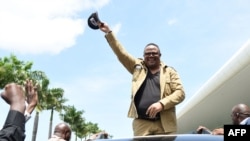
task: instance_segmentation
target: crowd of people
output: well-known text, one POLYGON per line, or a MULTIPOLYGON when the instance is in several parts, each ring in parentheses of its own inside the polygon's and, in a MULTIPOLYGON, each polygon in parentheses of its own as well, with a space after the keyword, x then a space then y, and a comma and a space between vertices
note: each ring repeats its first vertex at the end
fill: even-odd
MULTIPOLYGON (((1 94, 2 99, 8 104, 10 105, 10 109, 3 127, 0 132, 0 141, 16 141, 25 140, 25 124, 27 120, 25 117, 25 113, 30 112, 29 114, 31 114, 37 104, 38 100, 37 88, 33 85, 32 81, 27 80, 25 87, 25 92, 22 86, 14 83, 7 84, 4 89, 4 90, 1 94), (29 104, 26 107, 26 101, 29 104)), ((231 116, 233 125, 250 125, 250 107, 243 103, 235 105, 232 109, 231 116)), ((54 130, 54 134, 52 136, 48 141, 70 141, 71 135, 71 130, 70 126, 66 123, 60 123, 55 126, 54 130)), ((196 133, 199 134, 205 133, 215 135, 223 135, 224 133, 223 128, 218 128, 211 131, 207 128, 203 126, 197 127, 196 133)))
MULTIPOLYGON (((24 86, 25 87, 24 89, 22 85, 19 85, 15 83, 10 83, 5 86, 3 92, 1 93, 1 97, 10 107, 9 111, 2 129, 0 131, 0 141, 24 141, 26 136, 25 131, 25 124, 30 118, 32 113, 36 106, 38 102, 38 98, 37 87, 32 84, 34 83, 30 80, 27 80, 24 86)), ((65 123, 60 123, 55 127, 53 136, 48 140, 51 141, 69 141, 71 136, 71 130, 69 126, 65 123)))
MULTIPOLYGON (((135 57, 128 53, 118 40, 115 35, 106 23, 99 21, 98 17, 93 17, 97 24, 96 26, 103 32, 105 33, 105 37, 109 45, 120 62, 132 76, 132 84, 131 103, 128 112, 128 117, 133 119, 132 127, 134 136, 160 135, 175 134, 177 131, 176 106, 182 102, 185 98, 185 92, 178 72, 172 67, 165 64, 160 58, 162 54, 158 45, 154 43, 148 43, 143 50, 143 59, 135 57)), ((30 118, 30 116, 37 104, 38 100, 37 88, 33 84, 32 80, 27 80, 25 84, 25 91, 22 86, 14 83, 7 84, 1 94, 2 99, 11 106, 3 127, 0 132, 0 141, 21 141, 25 140, 25 124, 30 118)), ((233 107, 231 116, 232 118, 232 124, 239 125, 250 125, 250 111, 248 106, 244 104, 238 104, 233 107)), ((71 137, 71 127, 66 123, 60 123, 55 126, 54 133, 48 141, 69 141, 71 137)), ((196 133, 200 134, 206 131, 210 134, 217 135, 223 135, 224 133, 223 127, 211 131, 203 126, 197 127, 196 133)))

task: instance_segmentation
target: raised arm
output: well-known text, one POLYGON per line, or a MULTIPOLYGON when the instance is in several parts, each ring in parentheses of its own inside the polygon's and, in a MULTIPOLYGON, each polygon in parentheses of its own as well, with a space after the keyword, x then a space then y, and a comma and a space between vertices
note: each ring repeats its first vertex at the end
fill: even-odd
POLYGON ((10 83, 5 86, 4 90, 1 94, 1 97, 10 105, 10 109, 3 127, 1 131, 0 132, 0 140, 3 141, 24 141, 25 137, 25 119, 24 115, 25 107, 25 94, 23 89, 22 86, 18 85, 14 83, 10 83))
POLYGON ((27 80, 25 85, 26 97, 27 104, 28 104, 26 108, 25 114, 26 122, 30 119, 32 113, 36 106, 38 102, 38 97, 37 86, 34 86, 33 82, 31 81, 33 80, 27 80))

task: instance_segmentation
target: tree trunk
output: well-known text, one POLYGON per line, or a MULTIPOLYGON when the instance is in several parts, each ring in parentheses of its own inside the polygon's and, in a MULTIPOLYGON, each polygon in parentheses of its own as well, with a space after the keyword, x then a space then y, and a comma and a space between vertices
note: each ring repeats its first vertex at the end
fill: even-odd
POLYGON ((75 141, 77 141, 77 130, 75 133, 75 141))
POLYGON ((53 115, 54 111, 52 107, 51 112, 50 118, 49 129, 48 138, 49 140, 52 134, 52 129, 53 119, 53 115))
POLYGON ((38 128, 39 116, 39 112, 36 111, 36 114, 33 127, 32 140, 32 141, 36 141, 37 130, 38 128))

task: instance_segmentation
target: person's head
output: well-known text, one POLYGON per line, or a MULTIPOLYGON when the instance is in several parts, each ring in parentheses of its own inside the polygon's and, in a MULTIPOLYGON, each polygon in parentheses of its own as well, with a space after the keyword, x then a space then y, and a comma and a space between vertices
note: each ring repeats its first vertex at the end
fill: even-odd
POLYGON ((54 131, 54 135, 55 135, 62 138, 63 139, 67 141, 70 141, 71 135, 71 129, 68 124, 64 123, 60 123, 56 125, 54 131))
POLYGON ((239 125, 241 121, 243 121, 245 118, 250 117, 250 108, 245 104, 239 104, 235 105, 232 109, 232 111, 231 115, 232 121, 234 125, 239 125))
POLYGON ((159 48, 157 44, 153 43, 150 43, 146 45, 144 49, 144 59, 146 66, 150 69, 158 69, 160 65, 160 61, 161 53, 159 48))

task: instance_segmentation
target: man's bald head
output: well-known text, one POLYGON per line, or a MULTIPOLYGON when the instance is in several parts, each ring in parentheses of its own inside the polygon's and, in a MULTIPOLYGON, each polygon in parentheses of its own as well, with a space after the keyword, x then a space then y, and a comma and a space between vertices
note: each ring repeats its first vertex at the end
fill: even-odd
POLYGON ((62 138, 67 141, 69 141, 71 137, 71 130, 70 126, 66 123, 60 123, 56 125, 54 131, 54 135, 58 135, 57 136, 62 138))
POLYGON ((233 124, 238 125, 242 122, 240 121, 242 121, 248 117, 250 117, 250 108, 245 104, 241 104, 243 103, 235 105, 232 109, 232 115, 231 113, 232 119, 233 124))
POLYGON ((241 113, 250 114, 250 108, 245 104, 239 104, 235 105, 232 109, 232 112, 239 113, 241 113))

